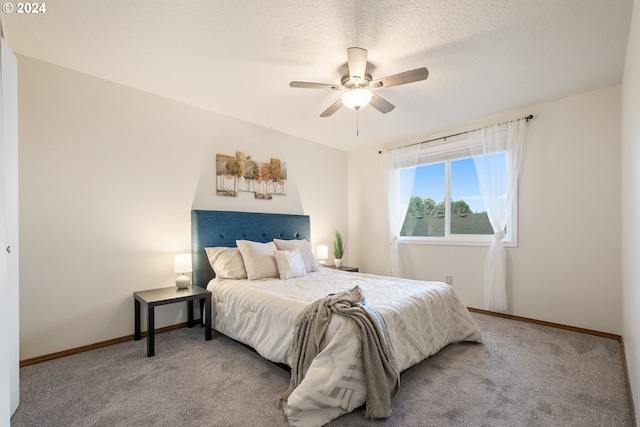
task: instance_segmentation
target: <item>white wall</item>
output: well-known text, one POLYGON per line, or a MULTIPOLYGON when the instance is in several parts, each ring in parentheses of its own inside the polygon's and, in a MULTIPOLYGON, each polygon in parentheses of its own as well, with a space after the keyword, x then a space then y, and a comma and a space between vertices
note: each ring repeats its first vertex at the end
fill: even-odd
MULTIPOLYGON (((20 332, 21 360, 127 335, 133 333, 133 291, 174 285, 173 254, 190 251, 190 209, 207 209, 310 214, 313 245, 329 243, 334 227, 347 233, 347 153, 215 114, 29 58, 19 56, 20 108, 20 236, 21 249, 20 332), (280 159, 288 165, 288 196, 274 196, 272 200, 256 200, 251 193, 241 193, 237 199, 215 195, 215 157, 217 153, 233 155, 238 149, 258 160, 280 159)), ((156 310, 157 327, 186 321, 186 310, 171 304, 156 310)))
MULTIPOLYGON (((620 244, 620 87, 612 87, 568 98, 503 113, 436 134, 419 136, 403 142, 419 141, 471 129, 533 114, 535 118, 529 124, 527 145, 519 195, 519 247, 507 249, 509 313, 521 316, 617 334, 621 333, 620 244)), ((378 150, 365 150, 349 154, 349 223, 352 263, 364 271, 379 274, 389 274, 386 215, 378 150)), ((468 306, 483 308, 483 271, 487 247, 401 245, 400 250, 406 278, 444 281, 447 275, 452 275, 454 287, 468 306)))
POLYGON ((627 364, 631 386, 634 396, 636 417, 640 415, 640 326, 640 246, 640 77, 640 7, 636 1, 633 11, 622 90, 622 211, 622 273, 623 333, 627 364))

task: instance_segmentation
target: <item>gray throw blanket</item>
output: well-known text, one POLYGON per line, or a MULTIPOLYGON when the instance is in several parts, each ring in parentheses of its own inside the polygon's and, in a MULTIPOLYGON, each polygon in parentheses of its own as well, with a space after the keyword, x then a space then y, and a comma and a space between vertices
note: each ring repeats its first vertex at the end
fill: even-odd
POLYGON ((293 341, 289 351, 289 359, 291 363, 291 379, 289 389, 280 396, 281 403, 286 403, 289 396, 302 381, 311 363, 318 353, 320 344, 333 313, 344 316, 353 322, 356 335, 361 343, 366 382, 367 395, 365 416, 371 418, 388 418, 391 413, 391 400, 396 394, 399 384, 399 375, 395 353, 391 343, 385 321, 378 311, 366 304, 364 295, 357 285, 353 289, 337 294, 331 294, 308 305, 298 316, 295 323, 293 341))

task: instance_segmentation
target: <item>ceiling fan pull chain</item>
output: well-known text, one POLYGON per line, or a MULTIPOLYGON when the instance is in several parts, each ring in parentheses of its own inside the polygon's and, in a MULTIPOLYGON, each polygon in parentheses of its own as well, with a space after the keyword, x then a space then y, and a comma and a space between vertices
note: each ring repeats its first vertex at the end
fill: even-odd
POLYGON ((356 110, 356 136, 359 136, 359 110, 360 109, 356 110))

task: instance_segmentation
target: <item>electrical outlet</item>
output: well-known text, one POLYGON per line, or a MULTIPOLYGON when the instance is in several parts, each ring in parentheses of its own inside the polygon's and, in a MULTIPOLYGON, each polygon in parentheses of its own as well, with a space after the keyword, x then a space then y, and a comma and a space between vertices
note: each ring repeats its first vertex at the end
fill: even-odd
POLYGON ((446 283, 451 286, 452 286, 453 279, 452 276, 446 276, 446 283))

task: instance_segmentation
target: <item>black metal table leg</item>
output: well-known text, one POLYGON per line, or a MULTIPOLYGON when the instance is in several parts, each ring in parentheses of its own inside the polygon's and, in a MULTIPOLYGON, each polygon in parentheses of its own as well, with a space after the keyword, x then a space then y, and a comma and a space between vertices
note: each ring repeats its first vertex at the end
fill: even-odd
POLYGON ((211 296, 210 294, 205 297, 205 340, 208 340, 207 341, 212 339, 211 326, 212 328, 211 309, 211 296))
POLYGON ((155 353, 154 348, 155 350, 155 334, 154 307, 150 305, 148 307, 148 319, 147 342, 147 357, 152 357, 155 353))
POLYGON ((140 302, 136 299, 134 299, 135 308, 134 309, 135 313, 135 317, 134 324, 135 322, 134 336, 134 340, 137 340, 136 341, 141 339, 141 323, 140 325, 141 306, 140 302))
POLYGON ((188 328, 192 328, 193 326, 193 302, 191 301, 187 301, 187 313, 188 311, 187 326, 188 328))
POLYGON ((204 315, 204 309, 205 299, 203 298, 198 300, 199 304, 200 314, 200 323, 201 327, 205 326, 204 320, 205 322, 204 315))

